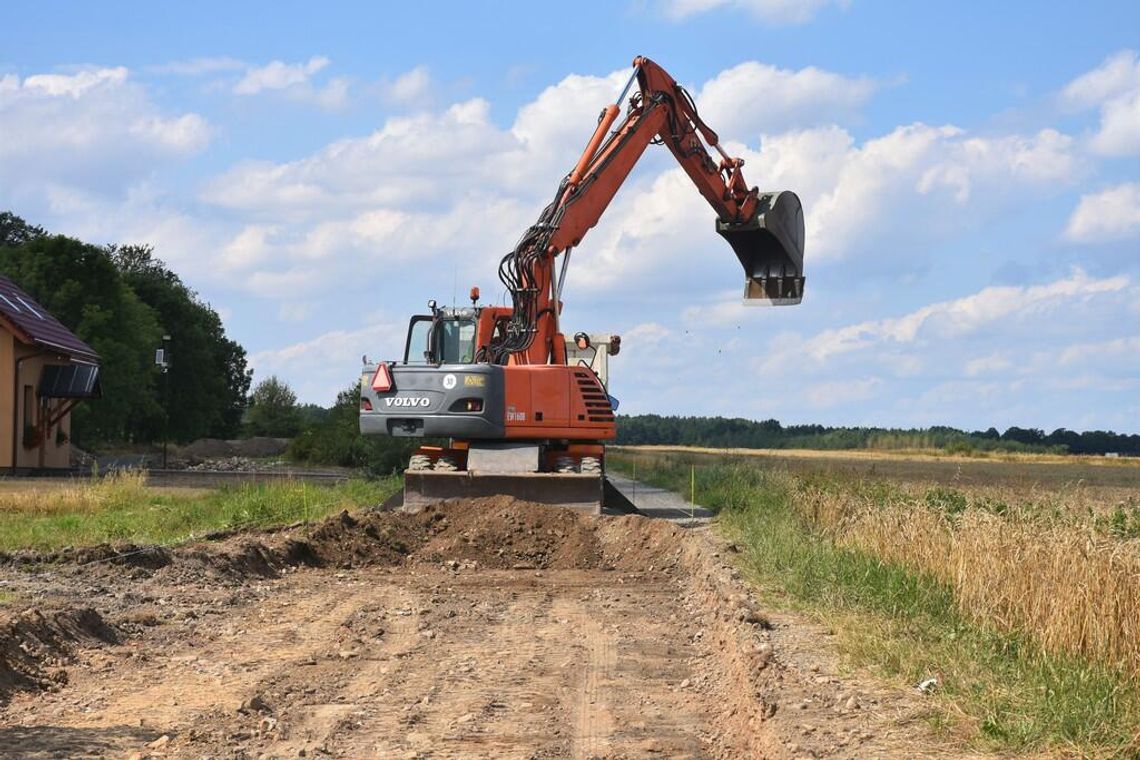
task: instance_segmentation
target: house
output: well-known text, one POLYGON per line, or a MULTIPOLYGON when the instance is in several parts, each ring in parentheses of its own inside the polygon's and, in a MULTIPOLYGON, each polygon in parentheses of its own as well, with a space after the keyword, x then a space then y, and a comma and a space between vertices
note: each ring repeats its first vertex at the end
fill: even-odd
POLYGON ((71 411, 81 400, 101 397, 97 353, 65 327, 45 309, 7 277, 0 276, 0 471, 14 472, 70 467, 71 411))

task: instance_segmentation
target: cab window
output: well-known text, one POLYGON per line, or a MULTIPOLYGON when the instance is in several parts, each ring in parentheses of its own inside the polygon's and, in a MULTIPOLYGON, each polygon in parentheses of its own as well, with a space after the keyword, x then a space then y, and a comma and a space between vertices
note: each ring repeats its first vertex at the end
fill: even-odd
POLYGON ((475 340, 475 321, 466 319, 439 320, 436 325, 433 346, 435 358, 441 363, 449 364, 458 363, 470 363, 474 360, 475 340))
POLYGON ((405 350, 404 363, 427 363, 431 360, 428 355, 429 347, 428 339, 431 331, 432 317, 424 315, 413 317, 410 323, 405 350))

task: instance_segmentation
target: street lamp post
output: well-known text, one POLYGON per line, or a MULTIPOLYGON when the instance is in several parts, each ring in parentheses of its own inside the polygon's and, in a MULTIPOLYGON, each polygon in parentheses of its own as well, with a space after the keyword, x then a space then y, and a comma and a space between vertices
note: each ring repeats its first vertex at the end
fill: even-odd
POLYGON ((171 358, 169 345, 172 336, 165 333, 162 337, 162 346, 156 351, 155 364, 160 367, 163 377, 163 400, 164 422, 162 468, 167 470, 167 464, 170 412, 169 373, 171 358))

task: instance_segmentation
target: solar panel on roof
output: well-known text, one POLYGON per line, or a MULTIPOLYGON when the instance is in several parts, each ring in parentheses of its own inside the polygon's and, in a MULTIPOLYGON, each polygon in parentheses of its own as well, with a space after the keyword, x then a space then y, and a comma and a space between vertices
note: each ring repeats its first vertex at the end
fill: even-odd
POLYGON ((0 275, 0 314, 10 325, 21 341, 39 346, 52 352, 74 359, 93 362, 98 359, 97 353, 8 278, 0 275))
POLYGON ((23 298, 17 295, 17 300, 27 308, 33 315, 42 320, 44 317, 32 306, 23 298))

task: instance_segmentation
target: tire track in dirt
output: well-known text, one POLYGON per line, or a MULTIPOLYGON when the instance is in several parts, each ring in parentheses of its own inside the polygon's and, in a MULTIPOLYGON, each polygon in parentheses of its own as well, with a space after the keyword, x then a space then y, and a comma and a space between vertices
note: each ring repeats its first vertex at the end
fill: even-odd
POLYGON ((587 760, 593 757, 603 756, 608 749, 613 728, 613 717, 610 711, 605 689, 610 679, 610 674, 617 660, 614 642, 604 631, 597 621, 587 616, 584 610, 576 609, 570 618, 581 638, 579 646, 584 652, 585 665, 577 691, 574 713, 572 756, 576 760, 587 760))
POLYGON ((398 714, 381 712, 367 717, 358 731, 348 734, 334 745, 336 753, 345 756, 400 756, 393 753, 422 753, 438 758, 517 757, 521 747, 540 743, 551 733, 541 711, 542 701, 550 701, 541 685, 547 679, 551 652, 545 639, 536 635, 535 624, 544 617, 552 599, 550 591, 522 588, 506 574, 492 574, 500 577, 473 580, 458 578, 441 590, 449 597, 444 609, 433 615, 423 649, 404 665, 411 676, 388 695, 393 705, 405 705, 398 714))

